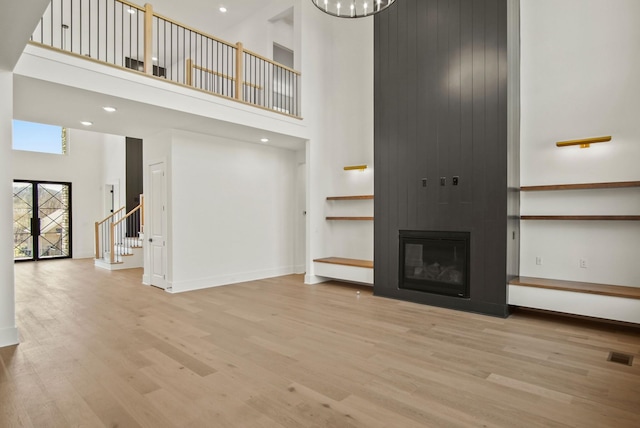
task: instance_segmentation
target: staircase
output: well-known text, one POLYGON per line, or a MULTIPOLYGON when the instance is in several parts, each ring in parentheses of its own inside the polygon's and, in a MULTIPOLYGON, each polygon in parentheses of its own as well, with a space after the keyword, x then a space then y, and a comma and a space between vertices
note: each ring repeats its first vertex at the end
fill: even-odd
POLYGON ((140 204, 125 215, 125 207, 121 208, 101 221, 95 223, 95 267, 111 270, 116 270, 143 267, 143 235, 144 221, 143 196, 140 195, 140 204))

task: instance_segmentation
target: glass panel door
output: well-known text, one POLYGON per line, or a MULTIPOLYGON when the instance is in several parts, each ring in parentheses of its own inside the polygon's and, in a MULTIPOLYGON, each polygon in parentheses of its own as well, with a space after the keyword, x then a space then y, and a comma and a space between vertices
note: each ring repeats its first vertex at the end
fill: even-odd
POLYGON ((48 183, 37 183, 38 216, 39 224, 38 247, 38 257, 41 259, 47 258, 70 257, 70 242, 69 238, 70 232, 70 184, 48 183))
POLYGON ((15 181, 13 185, 14 213, 14 260, 34 260, 71 257, 71 183, 42 182, 34 181, 15 181))
POLYGON ((33 214, 33 184, 26 182, 13 182, 13 215, 14 245, 14 260, 31 260, 34 256, 33 248, 34 244, 32 232, 33 214))

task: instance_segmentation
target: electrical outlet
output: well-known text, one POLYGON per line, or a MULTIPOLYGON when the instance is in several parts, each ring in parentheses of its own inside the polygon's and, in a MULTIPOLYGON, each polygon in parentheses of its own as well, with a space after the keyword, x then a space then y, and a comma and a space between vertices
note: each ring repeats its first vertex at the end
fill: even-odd
POLYGON ((536 265, 541 265, 543 264, 542 257, 538 256, 536 256, 536 265))
POLYGON ((580 259, 580 262, 579 263, 581 268, 586 268, 588 267, 587 260, 585 259, 580 259))

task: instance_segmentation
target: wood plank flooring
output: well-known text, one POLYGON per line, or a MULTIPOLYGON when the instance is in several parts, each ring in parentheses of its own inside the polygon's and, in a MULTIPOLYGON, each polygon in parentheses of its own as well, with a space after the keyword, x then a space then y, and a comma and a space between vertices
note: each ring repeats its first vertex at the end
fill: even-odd
POLYGON ((640 332, 636 329, 523 312, 501 319, 375 297, 369 288, 337 283, 308 286, 296 275, 174 295, 141 284, 142 270, 108 271, 94 268, 92 260, 64 260, 16 264, 17 321, 22 344, 0 349, 0 427, 482 427, 640 427, 640 332), (610 350, 635 355, 633 367, 607 361, 610 350))

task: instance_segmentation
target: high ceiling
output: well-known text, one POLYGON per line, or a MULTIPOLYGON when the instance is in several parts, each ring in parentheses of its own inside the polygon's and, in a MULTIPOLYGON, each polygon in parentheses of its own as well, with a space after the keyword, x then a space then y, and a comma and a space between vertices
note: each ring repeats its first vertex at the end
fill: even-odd
POLYGON ((291 3, 287 0, 185 0, 180 2, 173 0, 153 0, 148 2, 153 5, 154 11, 195 28, 218 35, 217 29, 221 32, 225 29, 237 24, 247 17, 273 4, 280 4, 291 3), (222 5, 227 9, 227 13, 222 13, 218 10, 222 5))

